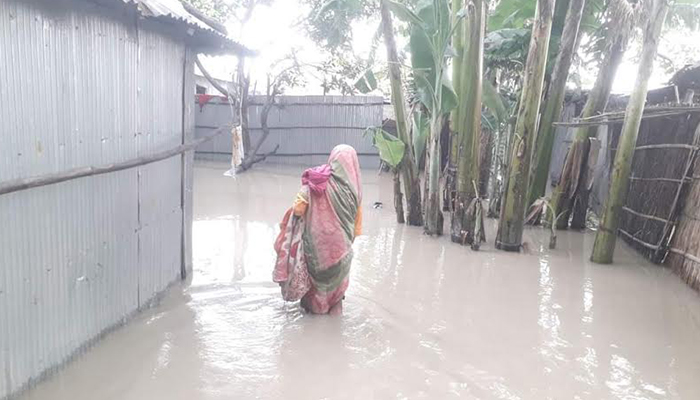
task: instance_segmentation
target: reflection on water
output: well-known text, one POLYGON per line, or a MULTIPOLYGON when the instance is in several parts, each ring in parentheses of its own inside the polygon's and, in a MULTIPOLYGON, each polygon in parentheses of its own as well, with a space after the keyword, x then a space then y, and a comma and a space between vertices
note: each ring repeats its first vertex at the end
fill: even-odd
POLYGON ((564 399, 694 399, 700 391, 700 324, 700 297, 666 270, 644 262, 624 247, 619 249, 614 266, 597 266, 587 261, 593 236, 570 232, 560 233, 558 250, 546 250, 547 234, 543 229, 526 229, 525 237, 537 254, 512 254, 493 250, 493 220, 487 223, 489 242, 478 252, 421 234, 423 229, 396 225, 391 207, 372 209, 375 200, 392 205, 392 177, 377 177, 376 171, 364 171, 364 235, 357 240, 344 316, 338 318, 304 315, 297 304, 284 303, 270 278, 274 256, 272 245, 279 221, 298 188, 300 169, 260 166, 233 179, 221 176, 226 166, 200 166, 195 170, 194 275, 189 286, 175 287, 158 307, 148 311, 111 335, 66 369, 25 395, 25 399, 346 399, 369 398, 564 399))

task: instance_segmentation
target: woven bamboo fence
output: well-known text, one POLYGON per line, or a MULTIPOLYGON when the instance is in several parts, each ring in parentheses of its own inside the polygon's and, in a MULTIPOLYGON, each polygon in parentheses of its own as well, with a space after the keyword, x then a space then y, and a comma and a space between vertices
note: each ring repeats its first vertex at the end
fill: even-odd
MULTIPOLYGON (((668 240, 677 222, 678 211, 683 198, 685 183, 696 152, 696 128, 700 119, 699 114, 680 114, 645 120, 641 125, 633 162, 627 199, 621 219, 619 232, 624 240, 654 262, 659 263, 665 259, 668 240)), ((621 127, 620 123, 613 128, 611 148, 616 149, 621 127)))
MULTIPOLYGON (((679 221, 680 210, 687 193, 693 165, 697 151, 698 139, 700 132, 700 114, 696 112, 682 112, 680 109, 678 114, 661 115, 643 120, 640 129, 633 161, 628 194, 619 225, 619 234, 627 243, 654 262, 659 263, 664 261, 668 252, 668 243, 679 221)), ((612 161, 618 143, 622 124, 618 123, 611 126, 612 133, 610 145, 612 161)))

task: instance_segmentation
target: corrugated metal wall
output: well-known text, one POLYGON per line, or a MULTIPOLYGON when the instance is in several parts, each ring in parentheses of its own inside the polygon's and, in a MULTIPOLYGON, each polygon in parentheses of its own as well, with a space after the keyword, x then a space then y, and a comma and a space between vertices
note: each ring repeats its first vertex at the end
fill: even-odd
MULTIPOLYGON (((552 182, 558 182, 560 178, 562 169, 568 150, 572 143, 575 133, 575 128, 563 127, 557 127, 555 130, 555 136, 554 140, 549 172, 549 180, 548 185, 552 182)), ((571 103, 565 105, 561 114, 561 122, 570 122, 576 115, 576 105, 571 103)))
MULTIPOLYGON (((278 155, 270 158, 272 162, 299 165, 311 165, 323 163, 334 146, 343 143, 352 145, 360 155, 360 161, 363 167, 368 168, 379 166, 379 160, 376 150, 369 139, 362 137, 366 127, 382 125, 383 97, 347 96, 283 96, 279 98, 280 107, 274 107, 269 114, 268 123, 271 133, 261 148, 262 153, 271 151, 279 144, 278 155)), ((227 101, 215 97, 202 106, 195 106, 196 133, 200 136, 223 124, 230 123, 236 114, 227 101)), ((261 135, 260 115, 264 96, 253 96, 249 113, 249 121, 251 128, 251 141, 254 145, 261 135)), ((197 151, 200 155, 213 154, 230 154, 232 146, 230 135, 224 135, 199 147, 197 151)))
MULTIPOLYGON (((594 183, 591 193, 589 205, 598 215, 602 209, 602 206, 607 198, 609 175, 608 167, 611 161, 609 157, 608 144, 607 126, 603 125, 598 127, 596 136, 601 142, 601 147, 594 171, 594 183)), ((555 138, 550 165, 548 185, 559 181, 566 157, 573 141, 576 131, 576 127, 560 127, 556 127, 555 138)), ((576 116, 576 104, 572 103, 567 103, 562 111, 561 118, 561 122, 568 122, 573 120, 576 116)))
MULTIPOLYGON (((181 190, 182 162, 179 156, 146 167, 86 178, 0 196, 0 399, 18 390, 70 358, 79 349, 110 327, 117 325, 178 277, 181 269, 181 235, 182 229, 181 190)), ((87 2, 49 2, 2 0, 0 6, 0 182, 86 166, 122 161, 180 144, 182 137, 182 113, 184 44, 138 26, 136 15, 109 16, 106 10, 87 2)))

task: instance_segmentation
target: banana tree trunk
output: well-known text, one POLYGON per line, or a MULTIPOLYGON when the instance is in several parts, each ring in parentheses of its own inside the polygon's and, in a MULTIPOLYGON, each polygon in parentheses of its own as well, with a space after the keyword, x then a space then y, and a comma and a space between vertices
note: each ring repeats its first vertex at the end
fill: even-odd
MULTIPOLYGON (((580 174, 587 160, 588 138, 596 136, 597 126, 584 126, 576 129, 574 140, 569 151, 570 155, 581 153, 581 157, 567 157, 562 171, 575 171, 578 175, 568 175, 562 174, 560 179, 552 194, 552 207, 558 217, 557 222, 557 229, 566 229, 568 225, 570 210, 580 179, 580 174)), ((617 70, 623 58, 628 41, 628 34, 617 34, 602 62, 594 86, 589 94, 580 117, 587 118, 599 114, 605 110, 617 70)))
POLYGON ((512 125, 509 121, 507 125, 498 131, 498 139, 494 151, 495 164, 494 175, 489 196, 489 207, 487 217, 492 218, 497 218, 500 214, 500 207, 503 194, 503 189, 507 171, 507 162, 509 155, 509 138, 512 132, 512 125))
POLYGON ((394 191, 394 205, 397 219, 397 223, 401 224, 405 223, 405 219, 403 205, 403 195, 401 190, 400 173, 399 169, 395 169, 391 172, 393 173, 394 191))
POLYGON ((524 81, 515 132, 514 142, 505 195, 501 209, 501 214, 496 241, 496 248, 508 251, 519 251, 522 243, 522 237, 527 198, 527 189, 529 181, 530 164, 536 132, 536 126, 542 94, 546 63, 555 2, 554 0, 538 0, 536 12, 527 59, 524 72, 524 81))
POLYGON ((425 199, 426 204, 425 221, 424 229, 426 234, 431 235, 442 235, 443 231, 442 221, 443 217, 440 208, 440 190, 439 186, 440 176, 440 155, 441 151, 440 142, 440 138, 442 130, 442 117, 434 114, 431 118, 428 158, 428 162, 426 171, 427 177, 426 183, 427 189, 427 195, 425 199))
POLYGON ((559 119, 562 111, 567 79, 572 61, 579 42, 578 32, 583 11, 585 0, 570 0, 566 16, 566 20, 563 30, 558 55, 556 59, 551 81, 547 94, 545 106, 542 115, 536 142, 536 155, 534 169, 528 197, 528 206, 532 204, 539 198, 545 195, 555 131, 553 124, 559 119))
POLYGON ((656 56, 662 28, 664 23, 669 6, 667 0, 654 0, 653 7, 644 31, 644 37, 636 82, 635 86, 626 109, 625 117, 611 175, 610 191, 605 206, 599 229, 596 235, 591 260, 592 262, 607 264, 612 263, 615 246, 620 211, 625 202, 628 189, 631 166, 646 99, 649 79, 653 70, 653 64, 656 56))
POLYGON ((423 226, 420 185, 417 167, 408 130, 400 67, 390 11, 385 1, 381 0, 380 5, 383 35, 387 54, 391 92, 391 98, 396 118, 398 137, 404 142, 406 151, 400 166, 403 177, 404 188, 407 204, 407 221, 410 226, 423 226))
MULTIPOLYGON (((455 56, 452 60, 452 77, 453 87, 459 92, 462 87, 462 76, 464 57, 464 24, 458 13, 464 8, 464 0, 453 0, 452 5, 452 23, 455 30, 452 44, 455 52, 455 56)), ((450 147, 450 154, 449 161, 451 166, 456 166, 458 145, 459 143, 456 137, 459 131, 460 111, 463 107, 456 107, 451 111, 449 123, 451 136, 450 147)))
POLYGON ((480 196, 485 196, 488 192, 488 188, 491 176, 492 152, 494 141, 494 133, 487 129, 482 129, 480 139, 480 149, 479 158, 480 166, 478 191, 480 196))
POLYGON ((467 36, 465 42, 467 47, 461 67, 461 84, 459 96, 460 102, 458 106, 460 119, 458 124, 459 130, 459 142, 456 184, 456 197, 451 226, 451 238, 454 243, 470 244, 481 239, 475 237, 474 232, 475 215, 467 209, 476 195, 474 182, 478 183, 480 170, 479 165, 479 155, 481 135, 482 86, 483 72, 483 43, 485 32, 485 9, 483 0, 473 0, 473 6, 469 6, 469 14, 464 32, 467 36))
MULTIPOLYGON (((460 137, 462 130, 460 126, 462 107, 458 105, 451 112, 449 118, 449 135, 448 167, 446 175, 444 204, 443 209, 452 211, 454 205, 454 201, 456 186, 456 174, 459 151, 460 137)), ((458 97, 458 103, 462 104, 462 79, 464 59, 464 37, 465 25, 458 13, 464 8, 464 0, 452 0, 452 24, 454 28, 454 33, 452 39, 452 46, 455 51, 455 55, 452 60, 452 82, 458 97)))

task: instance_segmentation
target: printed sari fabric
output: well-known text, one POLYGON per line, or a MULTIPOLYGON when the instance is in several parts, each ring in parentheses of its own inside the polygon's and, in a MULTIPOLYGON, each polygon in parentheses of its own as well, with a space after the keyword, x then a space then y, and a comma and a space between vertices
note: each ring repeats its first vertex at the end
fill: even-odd
POLYGON ((304 222, 303 217, 294 216, 292 208, 286 212, 286 213, 280 226, 281 230, 275 243, 274 247, 277 254, 277 259, 273 275, 273 281, 280 284, 283 299, 287 301, 299 301, 311 288, 311 283, 304 256, 302 235, 304 228, 304 222))
POLYGON ((328 164, 308 170, 304 173, 302 190, 298 196, 297 205, 288 211, 282 224, 282 230, 275 245, 278 257, 274 275, 274 281, 280 283, 285 300, 293 301, 304 291, 302 305, 313 313, 328 313, 331 308, 341 301, 348 286, 348 277, 353 256, 352 244, 361 224, 361 179, 358 159, 354 149, 346 145, 339 145, 333 150, 329 158, 328 164), (307 272, 308 280, 304 277, 304 268, 307 272), (289 241, 288 252, 286 245, 289 241))

